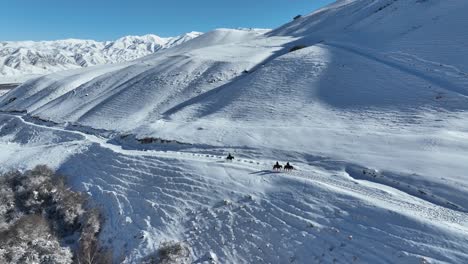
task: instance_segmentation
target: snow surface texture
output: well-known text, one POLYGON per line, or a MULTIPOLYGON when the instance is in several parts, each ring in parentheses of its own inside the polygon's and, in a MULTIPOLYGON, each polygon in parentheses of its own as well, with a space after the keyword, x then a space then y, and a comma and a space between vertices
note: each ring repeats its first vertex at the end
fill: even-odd
POLYGON ((257 155, 258 159, 238 158, 233 162, 226 162, 222 156, 201 153, 205 151, 220 153, 218 149, 189 148, 184 151, 156 150, 146 151, 126 149, 110 143, 103 137, 72 130, 60 126, 52 127, 47 123, 39 124, 8 114, 0 114, 0 143, 2 147, 0 158, 3 170, 18 168, 25 169, 39 163, 48 163, 70 177, 71 184, 77 189, 87 192, 102 205, 106 218, 102 239, 118 250, 118 256, 127 256, 125 263, 135 263, 156 251, 163 241, 182 241, 190 246, 192 263, 212 263, 215 258, 221 263, 354 263, 462 263, 467 260, 468 225, 466 213, 435 204, 394 188, 372 182, 371 178, 380 173, 349 166, 344 171, 340 160, 321 160, 322 166, 302 164, 299 170, 291 173, 274 173, 266 169, 274 162, 257 155), (360 174, 365 180, 353 179, 360 174))
POLYGON ((224 263, 425 263, 468 263, 468 178, 468 121, 468 53, 464 52, 468 41, 468 6, 464 0, 343 0, 273 30, 221 29, 210 32, 180 45, 131 62, 54 74, 30 81, 0 97, 0 109, 4 111, 28 111, 28 116, 2 115, 0 164, 6 169, 16 167, 29 168, 38 163, 45 163, 70 176, 75 187, 88 192, 102 205, 108 218, 103 239, 126 254, 126 263, 134 263, 151 254, 165 241, 182 241, 191 248, 191 261, 198 263, 211 259, 224 263), (274 173, 269 170, 276 160, 292 162, 298 170, 288 173, 274 173), (237 157, 233 163, 226 163, 222 158, 229 151, 237 157), (307 46, 293 52, 288 51, 297 46, 307 46))
POLYGON ((97 65, 122 62, 133 60, 156 52, 160 50, 172 47, 178 45, 201 35, 203 33, 195 32, 191 32, 177 37, 162 38, 156 35, 132 36, 123 37, 115 41, 110 41, 100 42, 92 40, 66 39, 68 40, 46 41, 35 42, 33 41, 8 41, 0 42, 0 83, 21 83, 28 79, 58 71, 92 66, 97 65))

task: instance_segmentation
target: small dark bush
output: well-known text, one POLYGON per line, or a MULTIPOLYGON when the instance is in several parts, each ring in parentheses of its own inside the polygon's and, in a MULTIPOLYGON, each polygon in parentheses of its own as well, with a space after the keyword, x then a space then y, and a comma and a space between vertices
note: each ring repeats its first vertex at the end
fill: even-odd
POLYGON ((141 263, 148 264, 171 264, 176 263, 181 264, 190 262, 190 251, 188 247, 185 243, 181 242, 169 241, 171 242, 163 242, 160 246, 157 253, 149 256, 144 259, 141 263))
POLYGON ((294 17, 293 20, 296 20, 302 17, 302 15, 298 15, 294 17))
POLYGON ((138 141, 142 144, 151 144, 159 141, 160 140, 156 138, 146 137, 147 138, 138 139, 138 141))
POLYGON ((142 144, 148 144, 159 143, 164 144, 169 143, 173 143, 187 145, 187 143, 180 142, 176 140, 168 140, 159 138, 149 137, 144 137, 146 138, 137 139, 138 142, 142 144))
POLYGON ((302 49, 308 47, 304 45, 297 45, 293 47, 288 51, 290 52, 294 52, 294 51, 302 49))
POLYGON ((7 105, 13 102, 18 98, 15 97, 13 97, 8 100, 8 102, 4 105, 7 105))

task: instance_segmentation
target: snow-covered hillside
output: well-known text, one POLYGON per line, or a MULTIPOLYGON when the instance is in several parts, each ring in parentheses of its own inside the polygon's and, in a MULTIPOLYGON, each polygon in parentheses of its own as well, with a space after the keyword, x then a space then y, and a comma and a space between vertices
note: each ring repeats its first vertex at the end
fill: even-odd
POLYGON ((102 42, 91 40, 72 39, 52 41, 42 41, 38 42, 30 41, 6 41, 0 42, 0 82, 5 83, 20 83, 30 78, 55 72, 65 70, 133 60, 156 52, 160 50, 176 46, 201 35, 199 32, 192 32, 176 37, 162 38, 156 35, 132 36, 126 36, 114 41, 108 41, 102 42))
POLYGON ((174 47, 134 61, 53 74, 27 82, 0 98, 0 111, 23 111, 20 117, 4 112, 0 129, 1 161, 5 170, 16 167, 29 168, 38 163, 47 163, 70 177, 76 188, 90 193, 105 209, 108 222, 102 238, 125 255, 127 264, 137 262, 154 252, 160 243, 169 240, 182 241, 191 248, 191 260, 196 263, 217 259, 221 263, 462 263, 468 262, 468 177, 468 53, 464 52, 468 43, 468 6, 464 0, 342 0, 271 31, 250 29, 218 29, 174 47), (271 172, 271 166, 276 160, 290 162, 298 168, 292 172, 271 172), (233 163, 224 162, 222 158, 229 151, 237 157, 233 163))

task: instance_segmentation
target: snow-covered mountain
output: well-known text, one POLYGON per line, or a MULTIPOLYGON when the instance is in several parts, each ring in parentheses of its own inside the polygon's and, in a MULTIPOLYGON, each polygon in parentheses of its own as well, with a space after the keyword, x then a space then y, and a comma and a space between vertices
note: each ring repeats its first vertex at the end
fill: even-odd
POLYGON ((468 263, 468 132, 468 53, 464 51, 468 42, 468 6, 464 0, 341 0, 273 30, 217 29, 179 45, 133 61, 57 73, 29 81, 0 98, 0 111, 23 111, 23 115, 0 114, 1 169, 30 168, 38 163, 47 163, 69 177, 74 187, 87 193, 104 208, 106 221, 101 237, 128 263, 137 263, 155 252, 163 241, 180 241, 191 249, 188 263, 468 263), (271 167, 276 161, 292 163, 297 169, 290 172, 272 172, 271 167), (237 159, 226 163, 223 158, 230 151, 237 159))
POLYGON ((91 40, 72 39, 52 41, 41 41, 37 42, 31 41, 6 41, 0 42, 0 79, 3 82, 9 82, 6 80, 17 80, 21 81, 37 75, 43 75, 59 71, 104 64, 115 63, 133 60, 156 52, 160 50, 176 46, 203 34, 195 31, 175 37, 163 38, 156 35, 132 36, 123 37, 114 41, 108 41, 102 42, 91 40))

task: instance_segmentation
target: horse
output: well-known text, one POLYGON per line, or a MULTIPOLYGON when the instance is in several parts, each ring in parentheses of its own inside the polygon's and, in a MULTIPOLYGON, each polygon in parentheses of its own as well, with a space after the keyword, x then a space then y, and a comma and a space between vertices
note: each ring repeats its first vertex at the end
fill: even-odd
POLYGON ((284 170, 286 171, 290 171, 294 170, 294 167, 288 163, 284 166, 284 170))
POLYGON ((233 157, 230 153, 226 158, 227 160, 231 161, 234 159, 234 155, 233 157))
POLYGON ((278 170, 278 171, 282 169, 284 167, 277 162, 273 167, 273 170, 278 170))

